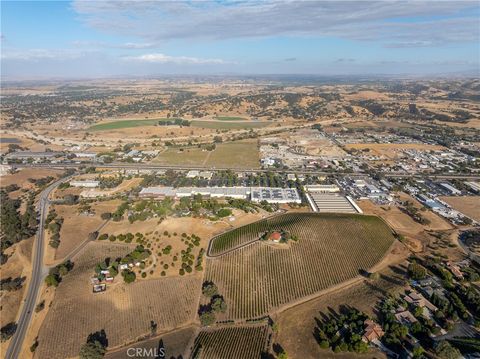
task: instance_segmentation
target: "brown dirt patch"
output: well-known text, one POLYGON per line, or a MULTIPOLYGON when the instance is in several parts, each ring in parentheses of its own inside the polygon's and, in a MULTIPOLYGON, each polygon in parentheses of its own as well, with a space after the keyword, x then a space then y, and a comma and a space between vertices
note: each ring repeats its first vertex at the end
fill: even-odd
POLYGON ((480 196, 444 196, 446 197, 439 197, 453 208, 458 211, 475 220, 480 222, 480 196))
POLYGON ((432 150, 440 150, 445 148, 439 145, 419 144, 412 143, 398 144, 390 144, 368 143, 356 143, 354 144, 347 144, 345 147, 348 149, 358 149, 356 150, 370 149, 369 153, 379 156, 384 156, 391 159, 399 157, 401 155, 401 151, 407 149, 411 149, 427 151, 432 150))

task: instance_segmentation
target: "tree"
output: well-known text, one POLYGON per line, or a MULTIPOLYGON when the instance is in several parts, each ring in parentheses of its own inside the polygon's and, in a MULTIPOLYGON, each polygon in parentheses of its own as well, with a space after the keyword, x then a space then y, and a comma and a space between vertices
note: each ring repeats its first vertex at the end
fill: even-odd
POLYGON ((45 279, 45 284, 46 282, 47 286, 52 286, 57 287, 59 283, 59 281, 56 275, 52 274, 49 274, 45 279))
POLYGON ((200 321, 202 325, 203 326, 207 326, 212 325, 215 321, 215 314, 209 311, 205 311, 207 312, 203 312, 200 316, 200 321))
POLYGON ((131 283, 135 281, 136 277, 135 273, 132 271, 128 270, 124 270, 122 273, 123 278, 125 283, 131 283))
POLYGON ((436 347, 435 349, 435 353, 436 353, 438 357, 445 359, 456 359, 461 357, 461 354, 459 350, 451 346, 449 342, 445 341, 440 341, 436 347))
POLYGON ((217 297, 213 299, 211 305, 213 311, 215 312, 219 312, 223 313, 226 312, 227 306, 223 298, 221 297, 217 297))
POLYGON ((324 340, 320 341, 320 344, 319 344, 322 349, 328 349, 330 347, 330 343, 326 340, 324 340))
POLYGON ((100 342, 96 341, 92 342, 88 342, 83 345, 82 346, 80 350, 79 355, 80 359, 99 359, 104 357, 106 351, 105 349, 100 342))
POLYGON ((368 276, 370 279, 374 280, 378 280, 379 278, 380 277, 378 272, 370 272, 368 276))
POLYGON ((7 324, 0 329, 0 337, 2 343, 12 337, 15 332, 17 328, 17 327, 16 323, 12 322, 11 322, 7 324))
POLYGON ((106 212, 101 214, 101 219, 106 220, 107 220, 111 219, 112 215, 110 212, 106 212))
POLYGON ((425 351, 420 345, 414 348, 412 354, 413 354, 413 358, 417 359, 418 358, 422 358, 425 351))
POLYGON ((216 285, 214 283, 210 282, 205 282, 202 288, 202 294, 207 297, 212 297, 218 294, 218 289, 216 285))
POLYGON ((217 212, 217 216, 220 217, 226 217, 231 215, 232 213, 231 209, 223 208, 221 209, 217 212))
POLYGON ((427 273, 426 268, 419 264, 415 262, 414 262, 409 265, 408 270, 409 276, 413 279, 418 280, 423 279, 425 278, 427 273))

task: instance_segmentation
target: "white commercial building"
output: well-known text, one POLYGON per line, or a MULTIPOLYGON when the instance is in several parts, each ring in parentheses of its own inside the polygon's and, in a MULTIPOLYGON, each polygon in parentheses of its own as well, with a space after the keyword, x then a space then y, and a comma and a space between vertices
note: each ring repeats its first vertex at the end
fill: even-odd
POLYGON ((254 202, 260 202, 265 201, 268 203, 301 203, 301 199, 298 192, 295 188, 280 188, 258 187, 259 188, 251 187, 251 200, 254 202))
POLYGON ((138 196, 145 197, 155 197, 159 198, 170 197, 175 197, 179 198, 186 197, 190 197, 199 194, 206 197, 219 198, 224 198, 226 197, 238 199, 250 199, 254 202, 260 202, 265 201, 269 203, 301 203, 301 199, 296 189, 292 188, 279 188, 257 187, 182 187, 178 188, 168 187, 148 187, 141 190, 138 196))
POLYGON ((89 152, 75 152, 74 155, 78 158, 84 158, 95 159, 97 155, 95 154, 97 153, 89 152))
POLYGON ((478 182, 464 182, 464 184, 471 188, 474 192, 480 192, 480 183, 478 182))
POLYGON ((457 195, 461 194, 461 191, 447 183, 440 183, 440 186, 451 193, 452 194, 457 195))
POLYGON ((340 192, 340 188, 338 186, 331 184, 326 184, 324 185, 306 185, 305 188, 308 192, 330 193, 340 192))
POLYGON ((73 180, 75 181, 71 181, 69 184, 74 187, 79 187, 94 188, 98 187, 100 182, 95 180, 73 180))
POLYGON ((197 170, 190 170, 186 175, 187 178, 193 178, 198 177, 200 172, 197 170))

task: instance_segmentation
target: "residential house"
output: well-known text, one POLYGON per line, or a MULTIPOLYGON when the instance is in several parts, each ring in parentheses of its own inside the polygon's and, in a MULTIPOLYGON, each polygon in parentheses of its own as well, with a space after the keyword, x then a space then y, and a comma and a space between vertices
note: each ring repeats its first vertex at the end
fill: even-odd
POLYGON ((463 280, 464 278, 463 274, 461 271, 459 266, 453 263, 448 261, 446 264, 451 273, 455 276, 455 278, 459 280, 463 280))
POLYGON ((438 308, 429 301, 421 294, 415 291, 411 291, 409 294, 404 297, 404 300, 410 304, 421 307, 422 308, 426 308, 432 312, 432 313, 438 310, 438 308))
POLYGON ((364 322, 365 327, 364 329, 365 331, 363 336, 362 337, 362 341, 368 343, 379 340, 385 333, 384 332, 382 327, 377 323, 370 319, 366 319, 364 322))
POLYGON ((399 307, 394 315, 395 317, 401 324, 408 325, 408 326, 416 322, 417 322, 417 320, 410 311, 403 309, 405 308, 399 307))

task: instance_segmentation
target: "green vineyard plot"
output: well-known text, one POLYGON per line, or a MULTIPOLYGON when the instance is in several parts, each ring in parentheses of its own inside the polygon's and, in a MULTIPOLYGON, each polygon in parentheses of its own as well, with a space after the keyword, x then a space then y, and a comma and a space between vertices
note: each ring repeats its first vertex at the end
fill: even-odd
POLYGON ((260 317, 279 307, 306 297, 355 277, 363 270, 367 270, 380 261, 394 241, 393 232, 379 217, 345 214, 290 213, 259 221, 236 229, 215 237, 210 244, 205 279, 216 283, 225 297, 228 307, 227 316, 231 319, 250 319, 260 317), (271 245, 257 239, 264 233, 271 230, 284 230, 299 238, 297 243, 292 241, 287 244, 271 245))

